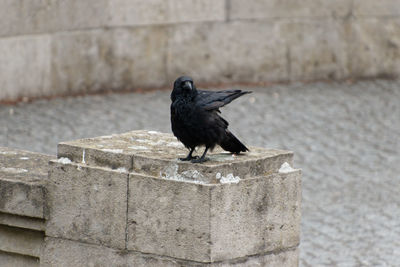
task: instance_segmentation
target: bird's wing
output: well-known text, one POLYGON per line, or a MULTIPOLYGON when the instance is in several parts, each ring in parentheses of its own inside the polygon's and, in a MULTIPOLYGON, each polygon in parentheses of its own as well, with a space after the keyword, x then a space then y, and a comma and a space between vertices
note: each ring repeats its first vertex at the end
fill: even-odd
POLYGON ((210 91, 198 90, 198 94, 196 98, 196 104, 200 106, 206 110, 216 110, 223 106, 228 104, 235 99, 245 94, 250 93, 252 93, 250 91, 234 90, 212 91, 210 91))

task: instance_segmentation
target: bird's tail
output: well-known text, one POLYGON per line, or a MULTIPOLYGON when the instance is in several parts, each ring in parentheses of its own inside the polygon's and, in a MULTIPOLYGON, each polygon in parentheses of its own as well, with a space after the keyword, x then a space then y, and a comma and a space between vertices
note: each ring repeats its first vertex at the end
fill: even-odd
POLYGON ((226 130, 226 135, 224 139, 222 141, 220 145, 224 150, 229 151, 233 153, 239 154, 241 152, 245 152, 250 150, 243 144, 228 130, 226 130))

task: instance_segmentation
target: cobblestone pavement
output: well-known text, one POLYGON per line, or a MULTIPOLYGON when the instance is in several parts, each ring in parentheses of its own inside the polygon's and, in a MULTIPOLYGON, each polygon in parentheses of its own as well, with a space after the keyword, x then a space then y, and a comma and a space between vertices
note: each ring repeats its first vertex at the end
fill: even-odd
MULTIPOLYGON (((352 83, 324 83, 283 85, 255 89, 252 95, 244 96, 222 110, 223 114, 231 123, 231 130, 247 144, 295 151, 295 167, 303 168, 303 206, 301 252, 301 266, 400 266, 400 81, 377 80, 352 83)), ((169 119, 169 92, 156 92, 145 94, 118 94, 58 99, 47 101, 43 100, 15 106, 0 106, 0 145, 47 153, 56 154, 56 144, 61 141, 123 132, 138 129, 149 129, 170 132, 169 119)))

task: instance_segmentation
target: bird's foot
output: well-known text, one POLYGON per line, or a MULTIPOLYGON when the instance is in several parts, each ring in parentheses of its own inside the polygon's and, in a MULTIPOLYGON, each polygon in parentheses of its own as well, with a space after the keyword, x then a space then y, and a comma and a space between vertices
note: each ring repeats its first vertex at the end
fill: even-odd
POLYGON ((195 157, 191 156, 189 157, 183 158, 179 158, 179 160, 184 161, 189 161, 194 160, 200 158, 197 156, 193 156, 195 157))
POLYGON ((197 157, 196 159, 192 159, 191 162, 192 163, 202 163, 209 160, 207 159, 209 158, 199 158, 197 157))

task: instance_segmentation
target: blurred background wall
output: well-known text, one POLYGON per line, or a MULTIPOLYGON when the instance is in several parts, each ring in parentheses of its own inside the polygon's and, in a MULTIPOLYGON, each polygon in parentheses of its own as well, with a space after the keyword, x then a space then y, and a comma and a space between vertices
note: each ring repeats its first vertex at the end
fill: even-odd
POLYGON ((193 76, 198 83, 250 82, 361 78, 366 77, 396 77, 400 72, 400 0, 199 0, 5 0, 0 0, 0 100, 75 93, 81 92, 170 86, 177 75, 186 74, 193 76))

